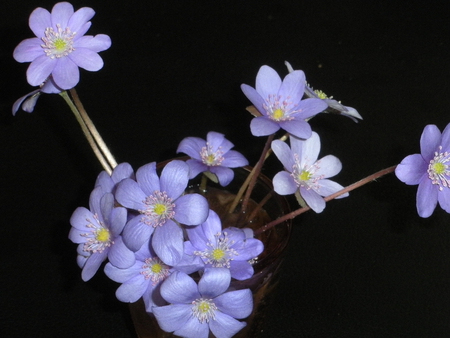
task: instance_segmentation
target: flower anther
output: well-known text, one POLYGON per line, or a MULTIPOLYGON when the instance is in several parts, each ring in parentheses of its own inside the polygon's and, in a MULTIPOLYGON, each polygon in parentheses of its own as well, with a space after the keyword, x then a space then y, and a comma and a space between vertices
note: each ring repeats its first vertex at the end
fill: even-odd
POLYGON ((293 110, 291 106, 293 102, 289 102, 290 96, 283 100, 281 96, 277 95, 269 95, 266 101, 263 105, 263 108, 267 111, 267 116, 272 120, 279 122, 280 121, 287 121, 295 119, 290 115, 301 112, 301 110, 293 110))
POLYGON ((64 57, 66 56, 75 50, 73 46, 73 39, 76 33, 77 32, 72 32, 68 26, 64 31, 59 24, 57 24, 57 32, 51 27, 47 27, 45 30, 45 36, 41 38, 44 43, 41 46, 48 57, 49 56, 51 59, 64 57))
POLYGON ((208 322, 212 319, 215 320, 215 312, 217 311, 217 307, 213 301, 211 299, 199 298, 192 302, 192 315, 198 319, 200 323, 208 322))
POLYGON ((144 264, 142 267, 141 275, 142 274, 146 280, 151 280, 154 286, 164 279, 171 273, 169 273, 170 267, 165 264, 157 257, 152 257, 145 259, 144 264))
POLYGON ((220 166, 223 160, 224 160, 223 153, 220 146, 215 152, 210 144, 207 142, 205 147, 202 147, 201 151, 200 152, 201 159, 204 164, 208 166, 220 166))
POLYGON ((436 151, 433 158, 429 163, 427 172, 430 179, 434 185, 439 185, 439 189, 441 192, 444 188, 450 188, 450 172, 449 165, 447 164, 450 160, 450 152, 441 152, 443 146, 439 146, 439 151, 436 151))
POLYGON ((173 218, 175 214, 174 210, 175 206, 172 199, 168 197, 166 192, 156 191, 151 195, 149 196, 142 202, 148 207, 144 210, 139 210, 142 214, 146 216, 143 221, 145 224, 156 227, 164 224, 168 220, 173 218))
POLYGON ((94 215, 94 222, 89 219, 85 220, 89 223, 85 226, 92 229, 91 232, 84 233, 80 236, 86 237, 87 239, 83 246, 83 251, 93 253, 99 253, 103 252, 106 248, 110 247, 115 242, 111 240, 111 234, 108 228, 105 227, 103 223, 98 219, 97 215, 94 215))
POLYGON ((299 157, 295 153, 295 162, 292 170, 291 175, 296 183, 299 187, 303 187, 307 189, 311 189, 318 190, 318 181, 324 178, 323 176, 314 176, 314 174, 320 167, 320 161, 316 161, 313 165, 307 165, 301 166, 299 157))
POLYGON ((230 268, 230 261, 232 261, 234 257, 239 255, 237 251, 231 247, 235 242, 229 240, 227 232, 220 233, 220 232, 215 235, 215 241, 212 243, 210 240, 207 244, 208 248, 203 251, 195 251, 194 254, 200 256, 204 260, 206 264, 210 264, 214 267, 223 267, 230 268))

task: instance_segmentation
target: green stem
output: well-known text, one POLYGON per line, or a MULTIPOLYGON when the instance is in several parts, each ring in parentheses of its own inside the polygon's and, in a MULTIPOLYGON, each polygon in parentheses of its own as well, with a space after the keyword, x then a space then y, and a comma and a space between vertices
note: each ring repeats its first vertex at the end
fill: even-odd
MULTIPOLYGON (((395 165, 390 167, 386 168, 364 178, 354 183, 335 193, 324 198, 325 202, 327 202, 340 196, 346 193, 356 189, 378 178, 393 172, 397 166, 395 165)), ((300 208, 273 221, 256 230, 254 233, 255 237, 260 234, 289 219, 292 219, 297 216, 311 209, 307 205, 306 207, 300 208)))

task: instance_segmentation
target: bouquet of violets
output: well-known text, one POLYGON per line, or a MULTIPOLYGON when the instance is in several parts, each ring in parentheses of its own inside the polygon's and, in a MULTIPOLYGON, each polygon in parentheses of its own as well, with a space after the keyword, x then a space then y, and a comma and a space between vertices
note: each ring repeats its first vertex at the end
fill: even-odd
MULTIPOLYGON (((41 93, 58 94, 67 102, 104 170, 99 174, 89 199, 89 207, 78 207, 71 216, 69 239, 77 245, 77 259, 83 281, 89 281, 103 265, 106 276, 120 284, 115 295, 122 302, 133 303, 142 298, 147 313, 155 318, 161 329, 182 337, 232 337, 246 326, 245 320, 254 310, 252 289, 235 287, 234 281, 245 282, 254 276, 254 264, 266 249, 260 235, 309 210, 321 213, 329 200, 348 196, 349 192, 381 176, 394 172, 399 179, 409 185, 418 185, 417 210, 420 217, 430 217, 438 202, 445 211, 450 212, 450 125, 441 133, 437 126, 426 125, 420 140, 420 153, 407 156, 401 163, 373 174, 345 188, 330 179, 341 171, 342 165, 337 157, 330 155, 319 158, 320 136, 309 127, 308 120, 320 113, 334 113, 346 116, 355 121, 362 118, 356 109, 344 105, 307 85, 303 70, 295 70, 286 62, 288 73, 283 79, 269 66, 263 65, 257 74, 255 87, 243 84, 241 90, 253 105, 246 108, 253 116, 249 127, 255 137, 268 137, 259 160, 252 168, 248 167, 248 176, 228 208, 228 213, 245 213, 265 160, 272 152, 280 162, 280 172, 273 177, 273 191, 279 195, 294 195, 300 206, 296 210, 267 222, 257 229, 225 223, 221 214, 211 206, 208 196, 209 184, 226 188, 235 178, 235 169, 248 166, 248 161, 222 133, 211 131, 204 138, 188 137, 180 141, 177 152, 188 156, 169 161, 163 166, 152 162, 134 170, 129 163, 117 163, 87 114, 74 88, 79 82, 79 67, 92 72, 100 70, 104 64, 98 53, 111 47, 111 39, 106 35, 86 36, 95 12, 86 6, 75 11, 69 2, 59 2, 50 11, 39 7, 30 14, 29 25, 35 36, 20 43, 12 53, 18 62, 31 62, 26 75, 29 84, 38 88, 17 100, 13 106, 13 115, 21 108, 25 111, 32 112, 41 93), (199 177, 199 182, 193 190, 193 180, 199 177)), ((264 208, 264 201, 257 205, 255 213, 264 208)))

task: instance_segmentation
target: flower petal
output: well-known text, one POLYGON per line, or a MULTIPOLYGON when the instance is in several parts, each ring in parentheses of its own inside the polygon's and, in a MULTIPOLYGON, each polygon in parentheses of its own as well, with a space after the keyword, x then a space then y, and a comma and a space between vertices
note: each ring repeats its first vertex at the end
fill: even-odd
POLYGON ((435 152, 438 148, 441 142, 442 137, 440 132, 436 125, 427 125, 424 129, 420 141, 421 154, 425 161, 428 162, 433 158, 435 152))
POLYGON ((150 237, 154 231, 154 227, 147 225, 141 221, 144 216, 138 215, 129 221, 126 225, 123 232, 123 240, 126 245, 130 250, 134 251, 138 251, 142 246, 150 237))
POLYGON ((125 245, 121 236, 114 238, 114 244, 110 248, 108 254, 108 258, 111 263, 115 266, 121 269, 125 269, 131 267, 135 262, 135 256, 133 252, 125 245))
POLYGON ((189 194, 182 196, 176 200, 176 207, 174 208, 175 214, 174 218, 179 222, 186 225, 198 225, 204 222, 208 216, 209 210, 209 205, 206 199, 202 196, 194 193, 195 194, 189 194))
POLYGON ((37 58, 31 63, 26 72, 27 76, 27 80, 29 84, 33 86, 37 86, 44 82, 53 71, 57 63, 57 59, 52 59, 44 54, 37 58))
POLYGON ((40 38, 44 36, 45 29, 52 26, 51 17, 51 15, 49 11, 43 8, 37 7, 31 14, 29 20, 29 25, 31 30, 32 30, 36 37, 40 38))
POLYGON ((58 59, 52 72, 54 82, 63 89, 70 89, 74 87, 78 84, 80 75, 78 66, 74 63, 70 57, 62 57, 58 59))
POLYGON ((161 288, 161 294, 167 302, 177 304, 181 303, 188 304, 191 306, 191 302, 201 297, 197 285, 193 279, 189 276, 183 272, 175 271, 162 283, 161 288))
POLYGON ((234 168, 241 167, 245 166, 249 164, 247 159, 240 153, 237 151, 231 150, 226 153, 225 158, 222 163, 222 166, 230 168, 234 168))
POLYGON ((189 156, 194 159, 201 160, 200 153, 202 148, 206 146, 206 142, 202 139, 197 137, 185 137, 180 143, 178 147, 176 152, 179 153, 181 152, 189 156))
POLYGON ((210 167, 210 172, 216 175, 218 179, 221 186, 226 186, 233 180, 234 176, 234 171, 231 169, 226 167, 220 166, 212 166, 214 167, 210 167))
POLYGON ((427 169, 427 164, 423 159, 422 155, 418 154, 414 154, 408 156, 404 158, 400 164, 398 164, 395 170, 395 174, 399 180, 409 185, 418 185, 426 173, 427 169))
POLYGON ((298 187, 294 180, 288 171, 281 171, 274 176, 273 181, 274 191, 281 195, 288 195, 293 194, 297 191, 298 187))
POLYGON ((202 297, 214 298, 220 295, 225 292, 228 288, 230 284, 231 278, 230 272, 228 268, 206 268, 198 284, 198 289, 202 297))
POLYGON ((37 38, 29 38, 31 39, 26 39, 19 43, 19 45, 14 49, 13 54, 14 59, 18 62, 31 62, 37 58, 44 55, 43 47, 41 47, 42 41, 37 38))
POLYGON ((308 139, 311 135, 312 130, 311 129, 310 125, 302 119, 293 119, 295 120, 284 121, 280 121, 279 124, 280 127, 294 136, 301 139, 308 139))
MULTIPOLYGON (((161 329, 167 332, 173 332, 186 325, 186 324, 192 316, 191 304, 174 304, 172 305, 163 306, 159 307, 155 307, 152 309, 155 316, 161 329)), ((181 289, 180 292, 184 292, 181 289)))
POLYGON ((74 13, 74 9, 72 5, 70 3, 66 2, 59 2, 53 6, 51 14, 52 24, 52 25, 55 29, 57 24, 61 25, 61 28, 64 29, 69 26, 68 25, 69 20, 74 13))
POLYGON ((286 170, 291 171, 295 163, 292 155, 291 150, 288 145, 284 142, 280 140, 276 140, 272 141, 271 146, 272 150, 282 164, 286 170))
POLYGON ((118 184, 115 196, 118 202, 125 207, 135 210, 144 210, 146 206, 143 202, 147 196, 142 190, 138 183, 131 179, 125 179, 118 184))
POLYGON ((187 186, 189 179, 189 166, 185 162, 178 160, 173 160, 166 165, 163 170, 160 178, 161 190, 167 193, 168 197, 175 199, 182 195, 187 186))
POLYGON ((317 213, 321 213, 324 209, 326 205, 325 201, 324 200, 317 192, 312 189, 307 189, 303 187, 300 187, 300 193, 303 198, 310 208, 317 213))
POLYGON ((210 321, 209 326, 212 332, 216 338, 229 338, 233 336, 243 328, 246 326, 246 322, 241 322, 237 320, 226 314, 216 311, 216 320, 210 321))
POLYGON ((416 204, 418 213, 420 217, 426 218, 430 216, 433 212, 437 204, 438 198, 438 187, 432 184, 431 180, 427 177, 424 177, 419 184, 416 199, 416 204))
POLYGON ((106 260, 108 250, 107 249, 102 252, 94 253, 88 258, 83 268, 82 273, 82 277, 83 281, 87 281, 91 279, 95 274, 98 270, 101 264, 104 260, 106 260))
POLYGON ((98 54, 98 53, 87 48, 79 47, 67 56, 79 67, 85 69, 88 71, 98 71, 103 67, 104 63, 102 59, 98 54))
POLYGON ((250 315, 253 309, 253 299, 252 292, 248 289, 242 289, 244 290, 239 290, 227 292, 215 298, 214 302, 220 311, 233 317, 240 319, 245 318, 250 315))
POLYGON ((258 92, 252 87, 248 85, 242 83, 241 88, 241 89, 246 97, 251 101, 254 106, 262 115, 267 116, 267 112, 265 108, 264 110, 264 105, 265 101, 264 100, 258 92))
MULTIPOLYGON (((316 191, 318 194, 325 197, 335 193, 343 189, 344 189, 344 187, 337 183, 333 181, 326 179, 322 179, 318 181, 318 188, 316 191)), ((350 195, 347 193, 345 193, 335 198, 337 199, 347 197, 350 195)))
POLYGON ((79 9, 70 17, 70 18, 67 24, 68 27, 70 27, 71 31, 74 32, 78 33, 79 29, 95 15, 95 11, 91 8, 87 7, 83 7, 79 9))
POLYGON ((184 249, 184 245, 183 232, 179 225, 172 221, 173 220, 169 220, 162 226, 158 226, 155 230, 153 234, 152 241, 152 246, 155 252, 158 256, 164 263, 168 265, 173 266, 177 265, 183 257, 184 249))
POLYGON ((318 161, 315 163, 318 165, 318 169, 315 172, 314 176, 319 177, 327 178, 332 177, 336 175, 340 172, 342 168, 342 164, 340 160, 336 157, 332 155, 327 155, 322 158, 318 161))
POLYGON ((288 99, 296 105, 302 98, 304 93, 305 83, 305 75, 303 71, 298 70, 288 74, 284 79, 279 89, 278 94, 281 98, 285 99, 290 98, 288 99))
POLYGON ((260 116, 260 117, 253 118, 251 121, 250 127, 252 135, 257 136, 265 136, 273 134, 279 130, 281 126, 277 123, 264 116, 260 116))
POLYGON ((255 90, 259 93, 263 100, 267 100, 271 96, 277 95, 279 91, 282 81, 280 77, 276 71, 272 68, 264 64, 259 70, 257 74, 256 81, 255 90))

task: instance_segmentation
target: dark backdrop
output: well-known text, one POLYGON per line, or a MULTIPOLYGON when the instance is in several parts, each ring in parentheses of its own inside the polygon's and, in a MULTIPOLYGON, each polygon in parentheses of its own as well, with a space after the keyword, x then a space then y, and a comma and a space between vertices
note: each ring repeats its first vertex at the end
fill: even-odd
MULTIPOLYGON (((186 136, 204 137, 209 130, 223 132, 254 164, 264 140, 250 136, 249 124, 251 117, 244 109, 249 103, 238 87, 242 83, 253 85, 258 68, 265 63, 285 75, 284 61, 288 59, 295 68, 304 70, 309 83, 358 110, 365 119, 357 124, 344 117, 322 114, 312 120, 311 125, 322 137, 322 155, 335 154, 343 163, 343 170, 335 179, 345 186, 380 169, 399 163, 406 155, 419 152, 419 139, 425 124, 435 124, 442 130, 449 121, 449 28, 446 1, 272 1, 118 1, 73 1, 75 9, 88 5, 96 11, 89 34, 109 34, 113 42, 111 49, 101 53, 106 65, 97 73, 82 72, 77 90, 86 108, 119 161, 127 161, 135 167, 174 156, 179 141, 186 136)), ((116 300, 114 294, 117 285, 100 273, 87 283, 82 282, 76 262, 76 246, 67 239, 70 215, 77 206, 88 206, 88 197, 96 177, 101 170, 64 102, 56 95, 43 95, 32 115, 21 111, 13 119, 10 109, 15 100, 31 90, 25 79, 26 64, 17 64, 12 57, 12 51, 21 40, 33 36, 27 25, 29 15, 36 6, 51 8, 55 2, 27 0, 0 5, 2 18, 0 130, 1 242, 1 297, 0 330, 3 337, 135 337, 127 307, 116 300)), ((416 187, 406 186, 390 175, 352 193, 351 197, 330 203, 322 214, 308 213, 297 219, 277 296, 268 316, 263 337, 280 338, 303 337, 449 337, 450 266, 450 216, 438 208, 429 219, 419 219, 415 207, 416 187)), ((280 168, 270 164, 265 173, 272 174, 280 168)))

